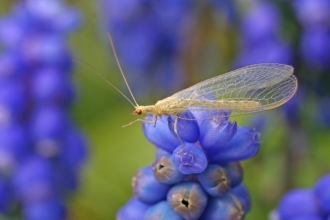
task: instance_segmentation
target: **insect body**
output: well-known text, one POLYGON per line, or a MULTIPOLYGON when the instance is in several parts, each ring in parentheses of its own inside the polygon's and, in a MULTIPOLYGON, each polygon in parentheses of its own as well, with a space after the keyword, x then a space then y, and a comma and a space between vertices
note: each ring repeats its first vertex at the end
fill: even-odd
POLYGON ((207 80, 181 91, 169 97, 159 101, 155 105, 143 106, 136 106, 133 115, 140 115, 144 113, 149 113, 154 114, 153 121, 148 121, 139 119, 130 123, 129 125, 135 122, 140 121, 152 123, 156 123, 157 117, 162 117, 162 115, 173 116, 176 118, 174 128, 174 130, 180 140, 176 130, 176 126, 178 118, 189 120, 210 120, 227 116, 223 110, 230 110, 232 115, 239 115, 262 111, 274 108, 283 104, 293 97, 297 89, 297 80, 293 73, 293 68, 287 65, 272 63, 265 63, 245 67, 207 80), (209 114, 193 114, 199 111, 205 111, 209 114), (188 111, 191 113, 190 116, 184 113, 188 111))
POLYGON ((133 113, 133 115, 139 115, 145 113, 149 113, 154 114, 158 116, 165 115, 169 116, 173 115, 177 115, 185 112, 189 110, 188 106, 189 107, 199 107, 205 110, 220 110, 247 109, 245 110, 251 109, 255 109, 259 106, 259 102, 253 101, 243 101, 221 100, 199 100, 179 99, 174 97, 170 97, 159 101, 154 105, 144 106, 140 106, 136 107, 136 109, 133 113))
POLYGON ((228 117, 228 110, 231 116, 246 114, 267 110, 280 106, 292 98, 296 91, 298 86, 297 80, 293 73, 293 67, 288 65, 273 63, 267 63, 252 65, 217 76, 209 79, 176 93, 169 97, 159 101, 155 105, 141 106, 138 105, 131 91, 121 67, 116 54, 111 37, 112 36, 108 35, 121 73, 135 104, 110 82, 86 63, 79 61, 90 67, 128 100, 135 108, 132 115, 138 115, 150 113, 154 115, 153 120, 149 121, 148 120, 138 119, 122 127, 128 126, 138 121, 157 124, 157 117, 162 118, 162 115, 171 116, 175 116, 174 130, 182 144, 182 142, 177 131, 177 123, 179 118, 187 120, 213 120, 219 118, 228 117), (208 114, 195 114, 203 110, 208 114))

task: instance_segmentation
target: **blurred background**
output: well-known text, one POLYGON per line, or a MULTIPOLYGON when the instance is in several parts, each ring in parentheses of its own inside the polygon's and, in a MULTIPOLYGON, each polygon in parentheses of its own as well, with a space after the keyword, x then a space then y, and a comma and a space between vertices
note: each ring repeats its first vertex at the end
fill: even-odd
MULTIPOLYGON (((49 2, 61 2, 63 8, 70 8, 79 14, 61 27, 68 27, 74 31, 69 34, 62 30, 53 28, 51 32, 62 31, 72 58, 84 61, 101 73, 121 90, 130 98, 117 65, 107 37, 107 32, 111 33, 118 56, 134 95, 140 105, 149 105, 191 85, 237 68, 256 63, 269 62, 285 63, 294 66, 299 85, 297 93, 292 100, 280 108, 261 113, 233 118, 238 124, 253 127, 261 133, 261 149, 257 156, 243 163, 245 171, 245 181, 250 191, 252 199, 252 211, 247 215, 247 219, 266 219, 284 193, 293 187, 312 187, 315 181, 330 170, 330 134, 330 1, 326 0, 235 0, 204 0, 200 1, 186 0, 103 0, 97 1, 79 0, 53 0, 49 2)), ((132 196, 131 179, 140 167, 151 164, 155 157, 155 147, 145 139, 139 122, 126 128, 120 127, 136 119, 130 115, 134 108, 127 101, 89 68, 79 63, 71 63, 69 69, 73 77, 75 94, 73 103, 68 108, 73 122, 85 135, 87 142, 86 158, 76 185, 66 195, 69 219, 113 219, 118 209, 132 196)), ((0 7, 2 20, 7 16, 16 16, 15 8, 20 3, 10 0, 2 0, 0 7)), ((47 18, 47 13, 56 13, 47 6, 40 7, 38 12, 47 18)), ((5 28, 0 28, 2 54, 6 51, 4 32, 5 28)), ((28 10, 32 10, 38 4, 42 5, 43 0, 37 0, 32 2, 28 10)), ((22 20, 30 22, 25 16, 22 20)), ((35 51, 31 45, 30 51, 35 51)))

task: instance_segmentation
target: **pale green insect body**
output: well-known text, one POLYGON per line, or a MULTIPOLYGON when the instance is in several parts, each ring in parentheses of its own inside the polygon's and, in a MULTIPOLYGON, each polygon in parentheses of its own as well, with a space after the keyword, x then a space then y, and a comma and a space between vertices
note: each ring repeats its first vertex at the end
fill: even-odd
POLYGON ((155 105, 143 106, 136 106, 133 115, 139 115, 145 113, 149 113, 154 114, 154 121, 162 115, 173 116, 184 119, 190 120, 194 119, 199 120, 207 120, 225 116, 222 110, 230 110, 232 116, 252 113, 271 109, 280 106, 292 98, 296 91, 298 86, 297 80, 293 73, 293 68, 288 65, 272 63, 263 63, 249 66, 209 79, 190 87, 162 100, 158 101, 155 105), (209 114, 193 114, 197 111, 205 111, 209 114), (188 117, 182 113, 188 111, 193 115, 188 117), (216 112, 220 113, 216 116, 214 116, 216 112))
POLYGON ((174 115, 179 115, 189 110, 189 108, 200 108, 207 111, 208 110, 216 111, 217 110, 253 110, 257 108, 260 103, 255 101, 243 101, 221 100, 196 100, 182 99, 178 99, 174 97, 170 97, 159 101, 154 105, 142 106, 138 106, 134 112, 136 116, 136 112, 142 112, 139 114, 145 114, 149 113, 154 114, 160 117, 163 115, 169 116, 174 115))

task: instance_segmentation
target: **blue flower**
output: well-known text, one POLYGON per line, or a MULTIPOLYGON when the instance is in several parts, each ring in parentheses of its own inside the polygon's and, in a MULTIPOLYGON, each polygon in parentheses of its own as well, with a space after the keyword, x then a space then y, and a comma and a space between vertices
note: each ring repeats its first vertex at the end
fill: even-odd
POLYGON ((181 182, 186 176, 176 168, 176 166, 173 161, 172 157, 170 154, 166 154, 168 155, 161 156, 157 158, 154 162, 152 166, 154 175, 158 182, 166 184, 173 184, 181 182))
POLYGON ((280 219, 309 219, 316 220, 329 219, 330 214, 330 210, 329 206, 330 202, 330 175, 328 174, 318 180, 313 189, 295 189, 288 192, 281 200, 279 204, 275 213, 275 216, 280 219))
POLYGON ((244 45, 246 45, 249 47, 254 47, 261 41, 272 38, 276 37, 280 28, 281 22, 281 17, 278 11, 274 5, 270 2, 264 1, 265 2, 260 2, 253 4, 247 14, 243 17, 241 25, 242 36, 244 45))
POLYGON ((246 127, 238 127, 237 132, 233 138, 226 144, 220 147, 209 152, 209 157, 212 162, 217 163, 225 163, 238 161, 246 159, 255 156, 259 150, 260 146, 260 142, 259 138, 260 134, 253 129, 246 127))
POLYGON ((268 63, 272 62, 289 64, 293 62, 293 52, 292 48, 286 41, 279 39, 275 39, 269 38, 271 39, 264 39, 263 41, 259 41, 255 46, 251 47, 243 47, 239 53, 235 65, 238 67, 254 64, 261 63, 268 63))
MULTIPOLYGON (((198 125, 194 117, 190 117, 190 115, 193 115, 189 112, 182 114, 183 119, 184 118, 190 118, 193 120, 186 120, 179 118, 177 122, 177 126, 176 126, 178 134, 183 141, 191 142, 195 142, 199 139, 200 133, 198 125)), ((174 130, 175 120, 174 116, 170 116, 168 119, 169 125, 170 131, 171 129, 172 134, 176 136, 176 134, 174 130)))
POLYGON ((27 158, 18 166, 16 171, 13 176, 14 190, 15 194, 25 203, 30 203, 39 201, 45 199, 50 198, 56 194, 54 182, 55 178, 51 162, 45 159, 36 156, 32 156, 34 157, 27 158))
POLYGON ((172 187, 168 192, 167 196, 167 200, 169 204, 174 211, 176 213, 188 220, 195 219, 199 218, 203 212, 207 204, 208 200, 207 195, 199 184, 194 182, 183 182, 172 187))
POLYGON ((25 24, 19 21, 19 20, 15 15, 13 16, 3 17, 0 21, 0 40, 1 44, 2 44, 9 48, 16 50, 16 46, 20 44, 23 38, 26 33, 26 29, 25 24))
POLYGON ((327 0, 312 0, 314 1, 306 0, 295 0, 294 3, 294 7, 298 17, 300 21, 305 27, 314 26, 318 26, 329 25, 330 13, 329 14, 330 8, 330 2, 327 0))
MULTIPOLYGON (((184 218, 174 212, 170 206, 167 201, 162 201, 150 207, 145 213, 143 217, 144 220, 152 220, 161 218, 163 219, 180 220, 184 220, 184 218)), ((133 218, 132 220, 134 220, 133 218)))
POLYGON ((41 155, 48 157, 52 157, 58 155, 61 150, 62 143, 66 135, 68 129, 69 123, 67 114, 64 109, 57 107, 47 106, 43 106, 38 109, 37 108, 34 114, 31 118, 31 132, 30 130, 32 140, 35 144, 34 145, 35 150, 41 155))
POLYGON ((0 176, 0 213, 6 213, 10 210, 10 206, 12 205, 13 196, 12 198, 10 187, 6 180, 0 176))
POLYGON ((208 164, 207 157, 203 151, 202 149, 201 149, 197 146, 193 144, 185 142, 184 144, 179 146, 173 151, 172 158, 172 159, 177 169, 182 173, 188 175, 186 174, 191 174, 200 173, 204 171, 208 164))
MULTIPOLYGON (((250 128, 237 126, 236 122, 232 123, 228 119, 230 112, 221 112, 222 118, 214 119, 214 121, 202 121, 198 123, 194 120, 188 120, 178 119, 178 134, 184 140, 183 145, 178 141, 178 137, 174 132, 174 117, 164 116, 157 121, 156 127, 150 123, 143 123, 143 129, 146 136, 157 148, 157 157, 152 166, 143 168, 133 177, 133 189, 135 198, 140 202, 128 203, 116 214, 122 219, 129 219, 129 215, 124 215, 123 210, 129 213, 133 212, 138 206, 146 207, 137 214, 147 219, 162 218, 166 217, 173 219, 211 219, 215 216, 226 218, 234 218, 243 217, 251 210, 251 200, 247 189, 243 183, 243 168, 239 161, 254 156, 260 148, 259 133, 250 128), (140 205, 130 205, 136 203, 140 205), (150 204, 150 208, 145 208, 150 204)), ((205 112, 192 113, 187 111, 184 116, 193 118, 193 114, 197 117, 209 114, 205 112)), ((152 120, 152 115, 147 115, 146 119, 152 120)))
POLYGON ((1 84, 0 89, 0 124, 7 124, 16 122, 22 120, 24 111, 27 103, 26 102, 26 96, 25 89, 23 83, 24 82, 16 81, 17 80, 1 84))
POLYGON ((315 202, 313 191, 309 189, 296 189, 287 193, 283 198, 278 207, 277 211, 281 219, 287 219, 295 217, 310 215, 314 216, 315 215, 319 215, 320 213, 318 209, 316 201, 315 202))
POLYGON ((72 65, 72 58, 64 40, 64 36, 62 35, 50 33, 45 34, 40 32, 39 34, 35 34, 26 39, 22 44, 22 54, 23 58, 30 66, 41 65, 55 65, 58 67, 65 69, 70 69, 72 65))
POLYGON ((30 153, 31 149, 30 145, 30 141, 25 127, 24 127, 19 124, 10 124, 12 125, 0 126, 0 177, 2 173, 7 175, 15 170, 20 161, 26 157, 30 153))
POLYGON ((329 58, 330 60, 330 30, 329 28, 321 27, 311 27, 309 28, 304 30, 304 32, 302 36, 301 45, 301 49, 303 58, 307 64, 317 69, 321 70, 326 69, 330 69, 329 58))
POLYGON ((75 127, 69 118, 68 108, 74 100, 75 96, 71 75, 72 65, 71 51, 67 44, 67 34, 77 28, 81 19, 79 11, 69 8, 60 0, 29 0, 15 4, 13 12, 8 16, 0 19, 0 41, 3 51, 0 55, 0 213, 4 213, 8 219, 14 214, 21 213, 24 219, 38 220, 44 219, 57 220, 67 218, 65 203, 67 194, 78 188, 79 174, 87 158, 87 144, 83 134, 75 127))
MULTIPOLYGON (((158 118, 157 120, 157 124, 156 128, 152 123, 143 123, 143 131, 148 140, 155 145, 160 148, 168 152, 173 152, 176 147, 180 145, 180 142, 176 135, 175 137, 168 127, 168 117, 163 115, 162 119, 158 118)), ((148 115, 144 118, 147 120, 152 120, 153 116, 154 115, 148 115)))
POLYGON ((66 208, 61 200, 55 199, 44 199, 46 200, 39 201, 35 203, 27 204, 24 208, 23 212, 26 220, 42 220, 46 219, 51 220, 55 220, 64 219, 66 215, 67 217, 67 212, 66 208))
POLYGON ((127 203, 127 204, 120 209, 117 214, 116 217, 117 220, 139 220, 144 218, 146 210, 151 206, 142 202, 139 199, 135 198, 131 198, 127 203))
POLYGON ((235 66, 238 67, 264 62, 272 62, 289 64, 293 62, 293 49, 290 44, 280 37, 279 35, 281 24, 281 16, 276 6, 269 2, 265 1, 266 2, 257 2, 253 4, 247 14, 242 17, 241 30, 242 35, 241 40, 241 50, 238 55, 235 66))
POLYGON ((206 192, 210 195, 215 197, 219 197, 227 193, 230 189, 231 184, 229 176, 227 172, 224 168, 219 165, 215 164, 209 164, 205 170, 202 173, 198 174, 198 179, 201 184, 206 192))
POLYGON ((7 52, 7 51, 1 54, 0 55, 0 84, 4 85, 7 81, 8 82, 12 80, 19 79, 24 73, 24 64, 21 57, 17 53, 11 52, 7 52))
POLYGON ((220 197, 211 198, 205 211, 201 217, 201 219, 216 219, 220 217, 220 215, 222 219, 243 219, 245 214, 244 208, 243 207, 241 203, 237 203, 237 199, 239 201, 235 196, 228 195, 224 195, 226 196, 220 197))
POLYGON ((54 104, 63 105, 71 103, 74 99, 74 91, 73 84, 70 77, 64 72, 54 67, 49 67, 47 68, 42 68, 34 73, 33 82, 31 87, 31 91, 34 101, 42 105, 54 104))
POLYGON ((222 123, 218 123, 212 120, 208 120, 203 123, 203 127, 200 138, 200 142, 203 147, 203 149, 208 150, 210 150, 218 148, 224 145, 232 139, 232 137, 236 134, 237 128, 237 124, 235 120, 232 124, 230 121, 229 121, 222 123))
POLYGON ((317 203, 319 205, 323 212, 327 213, 328 216, 330 213, 330 206, 329 208, 330 200, 330 174, 328 174, 319 179, 315 186, 314 187, 314 193, 316 197, 317 203))
POLYGON ((147 166, 139 170, 139 171, 134 177, 132 183, 134 194, 140 201, 150 204, 158 202, 166 198, 167 191, 169 190, 170 185, 163 184, 158 182, 153 173, 153 170, 151 166, 147 166))

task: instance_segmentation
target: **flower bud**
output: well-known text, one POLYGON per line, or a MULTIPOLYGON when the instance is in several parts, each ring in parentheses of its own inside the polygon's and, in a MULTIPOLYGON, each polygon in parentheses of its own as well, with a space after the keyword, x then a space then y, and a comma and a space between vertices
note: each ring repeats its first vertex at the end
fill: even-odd
MULTIPOLYGON (((180 117, 190 119, 192 120, 188 120, 179 118, 178 117, 177 126, 176 126, 178 134, 182 141, 185 141, 193 143, 197 141, 200 137, 200 133, 199 128, 194 116, 191 112, 188 111, 180 115, 180 117)), ((170 130, 173 135, 177 137, 177 135, 174 130, 175 122, 175 118, 174 116, 170 116, 169 118, 168 116, 168 125, 170 130)))
MULTIPOLYGON (((174 151, 174 150, 180 143, 179 139, 175 136, 174 137, 168 128, 168 117, 166 116, 162 116, 162 119, 158 118, 157 121, 156 128, 153 123, 143 123, 143 131, 148 140, 159 148, 160 148, 171 153, 174 151)), ((144 120, 150 120, 150 122, 153 118, 153 115, 147 115, 144 120)))
POLYGON ((116 220, 139 220, 143 219, 144 216, 146 211, 150 206, 150 205, 144 203, 137 199, 138 198, 133 197, 122 207, 120 209, 117 213, 116 218, 116 220))
POLYGON ((317 201, 322 210, 327 213, 330 213, 330 174, 323 176, 316 184, 314 188, 314 192, 317 201))
POLYGON ((247 159, 256 155, 259 150, 260 146, 259 133, 252 129, 248 127, 238 127, 236 134, 234 136, 228 143, 221 147, 208 152, 209 157, 212 162, 217 163, 225 163, 238 161, 242 160, 247 159))
POLYGON ((216 197, 222 196, 230 190, 230 179, 226 170, 219 165, 215 164, 209 164, 205 170, 202 173, 198 174, 198 179, 201 184, 206 192, 210 195, 216 197))
POLYGON ((245 211, 242 208, 242 206, 239 199, 232 195, 228 194, 227 195, 220 197, 215 197, 211 198, 203 214, 200 219, 219 219, 220 216, 221 218, 222 219, 228 219, 243 220, 245 215, 245 211))
POLYGON ((236 121, 232 123, 230 121, 222 123, 218 123, 212 120, 208 120, 203 123, 203 129, 201 129, 201 132, 200 143, 204 150, 210 150, 221 147, 231 140, 231 139, 235 134, 237 130, 237 125, 236 121))
POLYGON ((296 190, 292 190, 283 197, 278 207, 278 213, 281 219, 290 219, 296 217, 310 215, 319 215, 319 210, 316 201, 315 197, 312 191, 308 189, 294 189, 296 190))
POLYGON ((152 166, 155 178, 156 178, 158 182, 165 184, 173 184, 181 182, 185 177, 185 175, 180 172, 175 166, 171 155, 167 156, 164 156, 160 157, 154 162, 152 166))
POLYGON ((146 166, 138 171, 138 172, 133 178, 132 182, 132 186, 134 193, 135 196, 141 201, 145 203, 155 203, 160 201, 166 198, 166 195, 170 187, 169 185, 163 184, 158 182, 155 177, 151 166, 146 166))
POLYGON ((192 182, 183 182, 172 187, 169 191, 167 195, 167 200, 170 205, 174 211, 174 212, 178 214, 184 218, 190 220, 198 219, 203 212, 207 204, 207 196, 202 187, 198 183, 192 182))
POLYGON ((184 146, 181 145, 176 148, 172 155, 173 161, 178 170, 182 173, 187 175, 189 174, 200 173, 204 171, 207 166, 208 162, 205 153, 200 148, 193 144, 189 143, 184 143, 184 146))
POLYGON ((170 220, 185 220, 180 215, 176 214, 170 206, 167 201, 162 201, 150 207, 146 212, 144 216, 143 220, 165 220, 169 219, 170 220))
POLYGON ((221 164, 221 165, 227 172, 229 176, 230 180, 231 187, 234 187, 241 183, 243 180, 244 171, 241 163, 239 162, 230 162, 232 163, 221 164))

